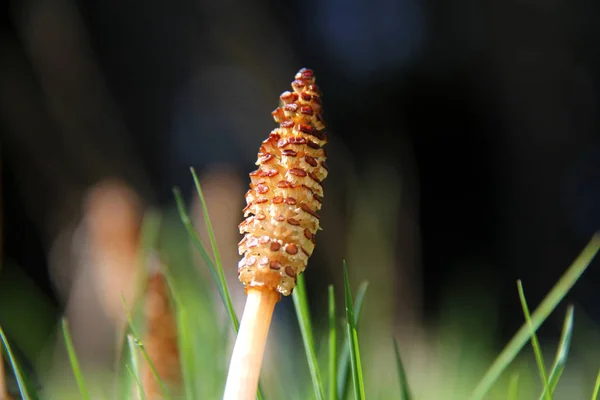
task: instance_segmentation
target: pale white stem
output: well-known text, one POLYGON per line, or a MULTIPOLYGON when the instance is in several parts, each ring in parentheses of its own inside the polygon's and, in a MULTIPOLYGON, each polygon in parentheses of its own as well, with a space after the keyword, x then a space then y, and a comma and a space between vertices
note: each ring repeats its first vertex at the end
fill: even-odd
POLYGON ((223 400, 255 400, 258 386, 258 382, 263 359, 263 355, 274 308, 280 297, 279 293, 275 291, 249 288, 246 302, 237 338, 234 347, 229 369, 223 400))

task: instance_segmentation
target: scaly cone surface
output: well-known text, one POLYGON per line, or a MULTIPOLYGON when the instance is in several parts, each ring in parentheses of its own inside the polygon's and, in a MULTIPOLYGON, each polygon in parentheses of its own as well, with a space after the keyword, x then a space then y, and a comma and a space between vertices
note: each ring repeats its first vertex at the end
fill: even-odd
POLYGON ((280 97, 282 103, 272 114, 279 127, 273 130, 260 148, 257 161, 258 169, 250 174, 250 190, 245 194, 247 205, 244 210, 245 220, 238 226, 244 237, 239 244, 239 252, 243 257, 238 266, 238 276, 246 289, 255 288, 275 290, 286 296, 291 294, 296 284, 297 276, 305 270, 308 260, 314 249, 315 233, 320 229, 318 212, 321 207, 323 195, 322 181, 327 177, 326 153, 323 147, 327 142, 321 111, 320 91, 316 84, 313 71, 309 69, 300 69, 291 85, 294 91, 286 91, 280 97))

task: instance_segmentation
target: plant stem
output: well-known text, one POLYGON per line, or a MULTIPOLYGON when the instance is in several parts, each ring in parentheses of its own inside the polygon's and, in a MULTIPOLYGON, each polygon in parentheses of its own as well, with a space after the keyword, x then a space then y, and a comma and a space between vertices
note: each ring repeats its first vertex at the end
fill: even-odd
POLYGON ((7 391, 5 377, 4 367, 4 363, 2 355, 2 349, 0 346, 0 399, 4 400, 5 399, 10 399, 10 398, 7 391))
POLYGON ((274 308, 280 297, 279 292, 258 288, 247 288, 247 298, 237 338, 235 343, 231 360, 223 400, 252 400, 256 399, 259 378, 266 341, 274 308))

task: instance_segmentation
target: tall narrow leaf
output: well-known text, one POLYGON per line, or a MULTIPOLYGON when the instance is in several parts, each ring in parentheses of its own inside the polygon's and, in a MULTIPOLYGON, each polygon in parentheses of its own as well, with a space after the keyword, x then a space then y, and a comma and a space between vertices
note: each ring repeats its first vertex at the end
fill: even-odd
MULTIPOLYGON (((533 314, 531 319, 533 328, 537 329, 554 309, 584 272, 600 248, 600 234, 596 234, 578 257, 562 276, 552 289, 547 295, 533 314)), ((470 400, 479 400, 484 398, 484 397, 506 368, 516 356, 527 342, 531 335, 531 328, 525 323, 506 346, 486 372, 475 388, 470 397, 470 400)))
POLYGON ((90 398, 77 357, 69 330, 67 320, 63 318, 62 323, 62 328, 65 342, 71 366, 81 395, 84 400, 89 400, 90 398))
POLYGON ((217 273, 218 279, 217 285, 224 295, 223 295, 226 307, 229 313, 237 333, 239 324, 234 309, 224 271, 214 233, 210 219, 207 206, 203 194, 200 183, 194 168, 190 168, 190 169, 200 201, 208 234, 211 244, 215 261, 215 268, 217 273))
MULTIPOLYGON (((31 398, 28 392, 26 382, 23 376, 7 339, 4 332, 0 326, 0 338, 5 348, 10 362, 15 375, 21 396, 23 400, 30 400, 31 398)), ((2 362, 1 358, 0 362, 2 362)))
MULTIPOLYGON (((201 204, 216 263, 212 260, 194 228, 186 208, 181 192, 178 188, 174 188, 173 191, 181 221, 187 231, 200 255, 208 267, 209 271, 221 298, 222 302, 226 309, 235 332, 239 332, 239 320, 235 312, 229 289, 226 281, 211 222, 210 221, 208 211, 198 178, 193 168, 190 168, 201 204)), ((263 400, 263 391, 260 382, 256 399, 263 400)))
POLYGON ((232 324, 236 333, 239 331, 239 320, 234 310, 227 284, 222 284, 220 273, 207 252, 192 224, 186 209, 185 203, 179 189, 175 188, 173 191, 176 201, 178 210, 181 220, 197 249, 200 255, 205 262, 214 281, 222 301, 229 315, 232 324))
POLYGON ((325 400, 322 381, 320 374, 318 362, 316 354, 310 316, 303 275, 299 275, 297 281, 297 285, 292 296, 299 324, 306 354, 315 395, 318 400, 325 400))
POLYGON ((131 367, 127 364, 125 367, 129 374, 131 378, 135 383, 137 387, 138 391, 138 397, 143 400, 146 400, 147 398, 140 380, 138 376, 134 373, 131 367))
MULTIPOLYGON (((351 369, 350 364, 350 342, 346 336, 342 349, 341 357, 338 366, 338 383, 337 394, 339 399, 346 399, 349 388, 349 378, 351 369)), ((368 286, 368 282, 362 282, 358 289, 354 304, 355 323, 358 326, 359 319, 362 311, 362 307, 368 286)))
POLYGON ((329 400, 336 400, 337 398, 337 354, 337 338, 336 329, 335 300, 334 286, 329 284, 328 289, 329 317, 329 336, 328 334, 329 352, 328 365, 329 379, 328 396, 329 400))
POLYGON ((134 325, 133 321, 124 297, 122 297, 123 304, 126 311, 126 314, 129 327, 131 331, 130 335, 135 345, 141 352, 150 369, 160 388, 163 393, 166 400, 170 400, 171 397, 162 379, 158 373, 150 357, 142 343, 139 336, 136 331, 134 325))
POLYGON ((127 334, 127 340, 129 355, 130 364, 126 365, 127 370, 128 370, 131 377, 136 385, 139 398, 143 399, 147 398, 142 384, 139 375, 139 364, 137 354, 137 347, 135 343, 135 340, 131 334, 127 334))
POLYGON ((354 388, 355 399, 359 400, 363 400, 366 398, 365 393, 362 369, 356 324, 352 298, 350 286, 346 264, 344 263, 345 302, 346 308, 346 321, 348 339, 350 344, 350 354, 351 366, 354 388))
MULTIPOLYGON (((549 378, 549 390, 553 393, 564 370, 567 359, 572 335, 573 325, 574 308, 570 305, 567 309, 560 340, 551 372, 549 378)), ((538 399, 542 400, 546 393, 545 388, 543 392, 538 399)))
POLYGON ((400 353, 398 345, 396 340, 393 340, 394 347, 397 366, 397 370, 399 378, 400 388, 401 391, 400 396, 400 400, 409 400, 413 397, 410 394, 410 392, 406 375, 405 369, 402 362, 400 353))
POLYGON ((597 400, 600 390, 600 370, 597 375, 595 384, 591 400, 597 400))
POLYGON ((517 373, 515 373, 511 376, 508 389, 508 394, 507 399, 510 400, 517 400, 518 398, 519 384, 519 379, 520 375, 517 373))
POLYGON ((531 320, 531 317, 520 279, 517 283, 519 296, 526 322, 530 329, 531 341, 535 356, 538 369, 544 388, 544 392, 547 400, 552 400, 552 394, 549 388, 546 370, 545 369, 545 364, 537 336, 531 320))

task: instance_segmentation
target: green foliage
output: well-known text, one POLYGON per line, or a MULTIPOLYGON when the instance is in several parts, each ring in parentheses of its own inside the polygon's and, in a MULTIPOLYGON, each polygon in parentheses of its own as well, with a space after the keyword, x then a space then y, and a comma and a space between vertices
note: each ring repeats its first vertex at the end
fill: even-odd
POLYGON ((574 315, 574 307, 570 305, 567 309, 566 315, 564 320, 562 332, 555 358, 548 382, 548 387, 546 387, 539 398, 541 400, 547 395, 547 388, 553 393, 564 370, 568 355, 572 336, 574 315))
MULTIPOLYGON (((167 280, 172 293, 177 325, 183 381, 182 397, 169 397, 169 389, 159 377, 145 349, 140 334, 145 327, 138 321, 139 305, 135 304, 128 311, 128 328, 120 373, 125 384, 119 385, 117 395, 97 395, 98 379, 87 371, 85 380, 65 321, 63 325, 63 336, 75 381, 73 387, 53 395, 61 399, 75 398, 128 399, 136 391, 142 399, 146 398, 141 382, 139 356, 145 358, 167 399, 219 399, 222 395, 234 333, 239 329, 239 321, 235 313, 205 202, 196 174, 192 171, 211 243, 212 257, 207 251, 193 227, 179 190, 174 190, 178 213, 166 213, 159 226, 158 217, 144 225, 145 232, 141 250, 142 262, 146 264, 152 251, 157 251, 167 267, 167 280), (187 245, 189 238, 208 269, 208 274, 194 267, 194 254, 187 245), (221 316, 219 301, 214 299, 205 278, 209 273, 225 311, 221 316), (68 396, 77 387, 78 397, 68 396)), ((328 287, 327 323, 313 325, 303 277, 299 277, 293 300, 300 328, 303 346, 290 341, 293 335, 281 335, 287 351, 285 357, 274 357, 277 363, 293 364, 289 375, 284 375, 283 368, 262 376, 259 398, 282 398, 271 394, 279 384, 286 399, 312 399, 347 400, 352 385, 355 399, 365 399, 368 392, 363 374, 379 367, 361 362, 361 354, 368 355, 372 348, 359 343, 359 321, 368 284, 362 283, 353 297, 347 270, 344 262, 343 273, 344 279, 345 335, 337 335, 339 318, 336 314, 334 286, 328 287), (328 348, 327 355, 320 360, 318 348, 328 348), (304 393, 290 392, 295 388, 306 389, 304 393), (326 380, 320 373, 323 367, 327 370, 326 380), (323 337, 323 343, 314 340, 323 337), (307 364, 301 361, 305 355, 307 364)), ((600 247, 600 236, 596 235, 531 315, 520 284, 519 291, 526 322, 478 381, 470 374, 466 380, 473 388, 470 400, 479 400, 485 397, 506 399, 535 398, 540 394, 539 383, 514 361, 528 341, 532 342, 543 384, 540 399, 551 399, 561 378, 570 370, 565 368, 573 333, 573 307, 567 308, 561 336, 550 373, 546 372, 543 361, 543 351, 534 334, 583 273, 600 247)), ((394 353, 400 387, 377 388, 387 394, 382 398, 399 398, 405 400, 421 397, 421 387, 444 384, 444 380, 434 380, 430 374, 420 374, 401 359, 396 341, 389 344, 390 355, 394 353), (407 370, 411 380, 410 391, 407 381, 407 370)), ((40 395, 19 366, 4 332, 0 328, 0 336, 23 399, 37 399, 40 395)), ((456 378, 458 368, 439 367, 450 381, 456 378)), ((591 399, 598 399, 600 372, 594 387, 590 381, 591 399)), ((440 387, 441 393, 449 393, 445 398, 454 399, 452 388, 440 387)), ((284 326, 284 332, 289 332, 290 326, 284 326)))
POLYGON ((80 365, 78 361, 74 346, 69 332, 67 320, 63 318, 62 324, 62 328, 65 342, 70 362, 82 399, 89 400, 90 396, 82 373, 80 365))
POLYGON ((409 388, 405 370, 401 357, 398 345, 395 339, 393 342, 399 379, 400 385, 400 400, 411 400, 412 398, 409 388))
POLYGON ((536 331, 539 327, 556 307, 587 268, 600 248, 600 235, 596 234, 578 257, 562 276, 553 288, 546 296, 535 312, 531 316, 531 325, 524 324, 506 346, 486 372, 475 388, 469 400, 479 400, 484 398, 494 384, 499 380, 500 376, 508 366, 515 358, 530 338, 531 338, 532 330, 536 331))
POLYGON ((526 321, 527 324, 530 330, 531 340, 532 345, 541 380, 544 386, 544 392, 547 400, 552 400, 552 393, 549 387, 546 370, 545 369, 545 364, 541 348, 539 344, 539 341, 531 320, 531 316, 529 310, 525 297, 521 281, 517 281, 519 296, 526 321))
POLYGON ((315 396, 317 400, 324 400, 323 382, 321 376, 319 366, 317 359, 310 314, 303 276, 301 274, 297 280, 297 285, 292 295, 306 354, 315 396))
MULTIPOLYGON (((337 368, 338 372, 338 399, 346 399, 349 388, 349 379, 351 366, 350 365, 350 344, 349 337, 346 337, 342 349, 341 357, 337 368)), ((355 325, 358 326, 358 322, 360 317, 364 300, 368 286, 368 282, 363 282, 359 287, 354 304, 354 315, 355 325)))
POLYGON ((351 292, 347 268, 344 261, 344 272, 345 294, 346 318, 347 333, 350 346, 350 354, 351 366, 354 389, 355 399, 360 400, 366 399, 364 383, 358 338, 357 323, 355 316, 351 292))
POLYGON ((600 390, 600 370, 597 375, 597 376, 593 392, 592 396, 592 400, 597 400, 600 390))
POLYGON ((328 342, 329 347, 328 360, 328 371, 329 375, 328 390, 328 400, 337 400, 337 325, 335 309, 335 293, 333 285, 328 285, 328 292, 329 329, 328 342))
POLYGON ((6 337, 4 332, 0 326, 0 338, 5 348, 11 365, 17 381, 21 397, 25 400, 31 399, 28 388, 31 385, 28 385, 24 376, 22 373, 20 368, 13 353, 10 345, 6 337))

